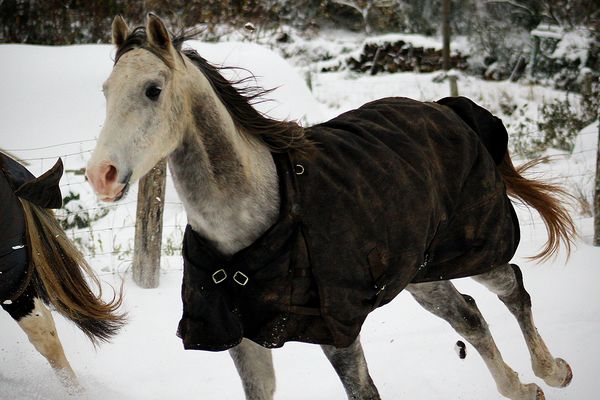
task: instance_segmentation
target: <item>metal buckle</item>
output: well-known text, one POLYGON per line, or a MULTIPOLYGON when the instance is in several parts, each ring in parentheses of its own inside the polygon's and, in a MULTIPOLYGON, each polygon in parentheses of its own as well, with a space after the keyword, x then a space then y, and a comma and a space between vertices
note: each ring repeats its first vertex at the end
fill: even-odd
POLYGON ((218 284, 226 280, 227 278, 227 274, 225 270, 223 269, 219 269, 212 274, 212 279, 215 284, 218 284))
POLYGON ((245 286, 248 282, 249 281, 249 277, 243 273, 239 271, 237 271, 233 276, 233 280, 238 284, 241 286, 245 286))

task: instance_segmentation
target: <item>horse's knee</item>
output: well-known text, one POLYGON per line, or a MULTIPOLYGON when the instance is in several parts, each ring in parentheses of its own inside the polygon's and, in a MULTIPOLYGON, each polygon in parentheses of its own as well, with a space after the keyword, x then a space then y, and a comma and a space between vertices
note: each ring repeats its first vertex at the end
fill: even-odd
POLYGON ((478 337, 487 332, 487 324, 479 310, 474 299, 470 296, 462 293, 462 297, 465 302, 458 307, 459 313, 459 317, 454 320, 455 329, 468 339, 478 337))
POLYGON ((531 307, 531 300, 529 295, 524 286, 522 273, 519 267, 515 264, 508 264, 498 267, 487 273, 473 277, 477 281, 485 286, 494 293, 498 295, 499 299, 508 306, 511 310, 515 312, 527 307, 531 307))
POLYGON ((531 298, 529 294, 525 289, 524 284, 522 272, 520 268, 515 264, 510 264, 511 270, 513 274, 515 284, 515 288, 511 294, 506 296, 499 296, 500 300, 504 302, 507 306, 511 307, 511 304, 513 307, 530 308, 531 306, 531 298))

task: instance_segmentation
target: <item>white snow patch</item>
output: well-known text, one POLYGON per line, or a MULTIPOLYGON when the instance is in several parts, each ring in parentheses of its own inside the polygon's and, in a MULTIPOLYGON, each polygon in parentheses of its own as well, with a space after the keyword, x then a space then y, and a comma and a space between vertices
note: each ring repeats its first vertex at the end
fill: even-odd
POLYGON ((551 56, 553 58, 559 59, 562 58, 573 61, 578 60, 582 66, 586 64, 590 45, 592 40, 589 31, 583 29, 565 32, 551 56))

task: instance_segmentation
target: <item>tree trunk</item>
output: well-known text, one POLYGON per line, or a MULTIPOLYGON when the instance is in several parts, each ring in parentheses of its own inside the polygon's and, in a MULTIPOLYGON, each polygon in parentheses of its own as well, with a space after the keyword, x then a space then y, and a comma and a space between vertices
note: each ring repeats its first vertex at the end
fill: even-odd
POLYGON ((368 1, 366 5, 360 11, 363 18, 364 23, 365 27, 365 32, 368 36, 369 35, 373 32, 373 30, 370 24, 370 12, 373 5, 372 1, 368 1))
POLYGON ((600 109, 598 112, 599 121, 598 122, 598 133, 597 154, 596 171, 595 182, 594 205, 594 235, 593 246, 600 246, 600 109))
POLYGON ((525 64, 526 60, 524 59, 526 58, 521 55, 519 55, 518 59, 513 69, 509 78, 510 82, 515 82, 519 79, 522 74, 525 64))
POLYGON ((532 36, 532 47, 529 62, 527 66, 527 72, 528 78, 532 79, 534 75, 538 60, 538 56, 540 49, 540 38, 536 36, 532 36))
POLYGON ((159 284, 163 216, 166 179, 166 159, 159 162, 153 169, 140 180, 137 204, 134 252, 132 271, 134 282, 143 288, 156 288, 159 284))
POLYGON ((442 23, 443 45, 442 53, 443 57, 443 69, 447 71, 450 69, 450 14, 451 0, 443 0, 442 5, 443 9, 442 10, 443 19, 442 23))

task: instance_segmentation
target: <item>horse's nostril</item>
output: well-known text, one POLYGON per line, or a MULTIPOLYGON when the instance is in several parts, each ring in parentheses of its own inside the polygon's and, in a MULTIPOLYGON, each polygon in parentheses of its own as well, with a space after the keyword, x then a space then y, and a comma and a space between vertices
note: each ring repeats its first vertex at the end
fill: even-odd
POLYGON ((117 168, 113 165, 109 165, 105 177, 107 183, 116 181, 118 173, 117 172, 117 168))

